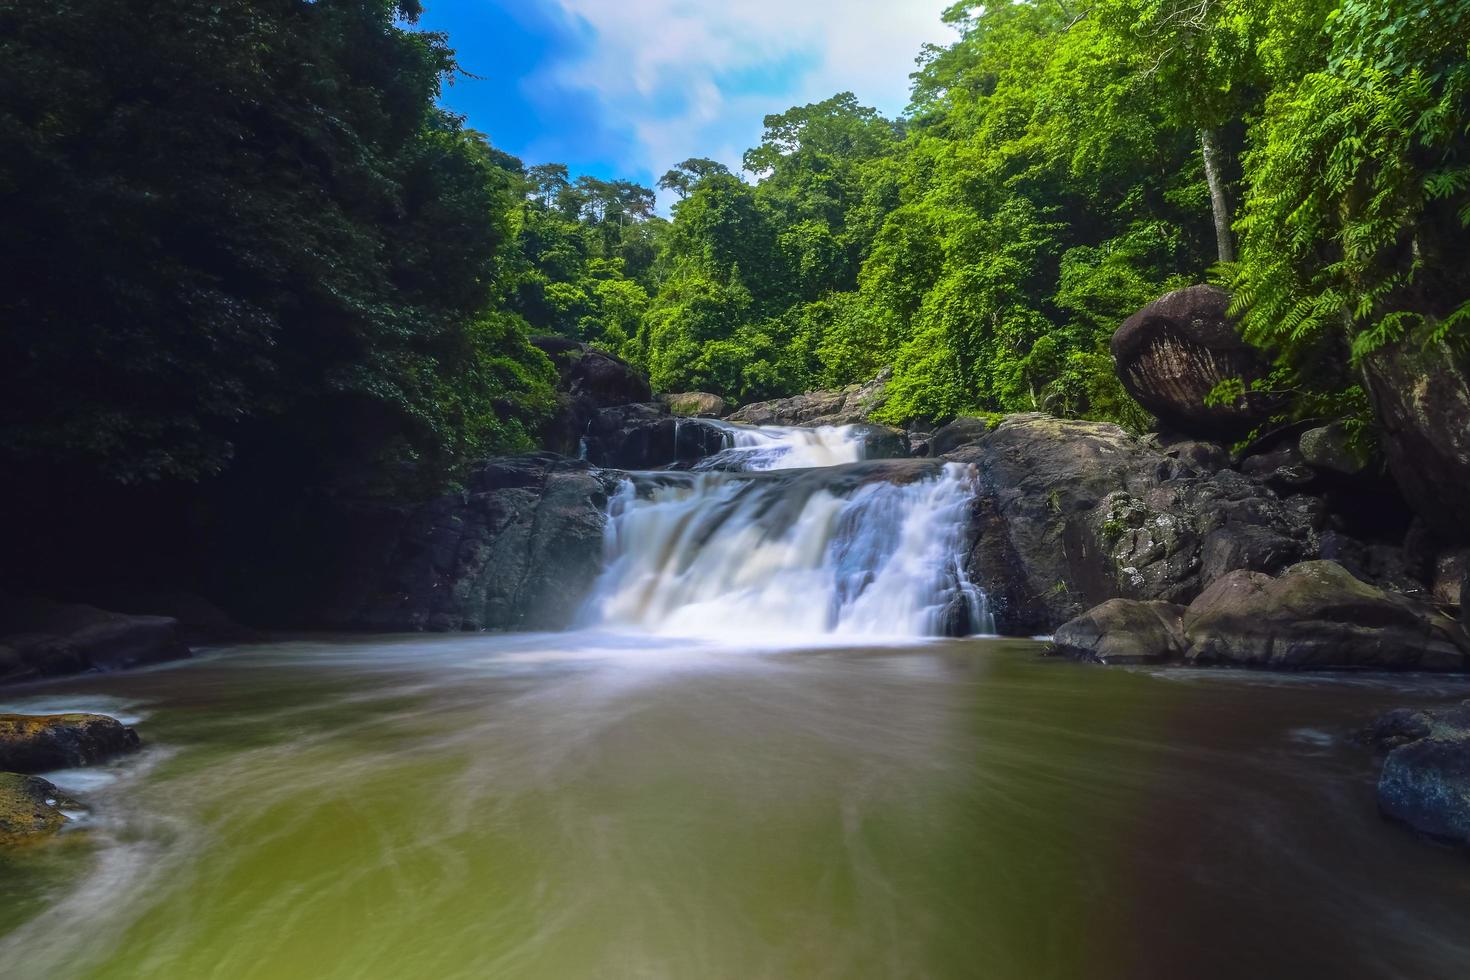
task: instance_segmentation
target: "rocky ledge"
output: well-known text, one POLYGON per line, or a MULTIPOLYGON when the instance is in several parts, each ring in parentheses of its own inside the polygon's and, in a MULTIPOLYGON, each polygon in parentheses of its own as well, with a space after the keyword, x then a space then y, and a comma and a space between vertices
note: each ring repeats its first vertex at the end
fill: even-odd
POLYGON ((0 684, 95 670, 116 670, 191 656, 182 636, 179 620, 169 616, 123 614, 80 604, 54 602, 43 599, 0 595, 0 684))

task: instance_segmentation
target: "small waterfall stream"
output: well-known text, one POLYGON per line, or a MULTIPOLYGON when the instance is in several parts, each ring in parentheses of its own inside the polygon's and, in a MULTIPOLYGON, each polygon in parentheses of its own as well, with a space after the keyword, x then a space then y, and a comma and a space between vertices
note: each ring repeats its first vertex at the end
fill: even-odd
POLYGON ((861 427, 788 428, 727 426, 728 448, 696 465, 694 472, 633 473, 612 501, 606 535, 606 567, 582 616, 585 624, 661 634, 775 639, 818 636, 919 637, 992 632, 985 596, 965 576, 962 555, 973 474, 964 466, 917 460, 865 461, 861 427))

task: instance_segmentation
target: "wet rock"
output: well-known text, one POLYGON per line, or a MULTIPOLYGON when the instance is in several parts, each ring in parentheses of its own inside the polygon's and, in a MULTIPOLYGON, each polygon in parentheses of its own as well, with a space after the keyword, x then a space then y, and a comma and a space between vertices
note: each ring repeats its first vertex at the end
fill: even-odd
POLYGON ((67 821, 60 808, 77 805, 51 783, 38 777, 0 771, 0 846, 9 847, 32 842, 54 834, 62 828, 67 821))
POLYGON ((668 406, 673 414, 681 416, 697 416, 722 417, 728 413, 728 403, 721 396, 706 392, 685 392, 687 393, 664 394, 659 396, 659 401, 668 406))
POLYGON ((486 461, 470 474, 466 489, 413 507, 383 508, 361 513, 338 534, 355 547, 334 552, 335 564, 321 573, 332 580, 331 598, 320 603, 314 626, 386 630, 559 629, 569 625, 600 571, 608 500, 622 477, 599 470, 586 461, 540 453, 486 461))
POLYGON ((558 409, 543 431, 543 444, 553 450, 569 455, 577 455, 581 439, 594 415, 600 410, 652 400, 652 392, 646 376, 622 359, 583 343, 565 338, 548 336, 531 339, 532 343, 546 354, 558 371, 558 409))
POLYGON ((888 426, 872 424, 861 424, 856 426, 855 433, 863 442, 864 459, 893 459, 908 458, 911 454, 908 434, 904 430, 888 426))
POLYGON ((178 621, 170 617, 127 615, 84 605, 0 594, 0 683, 95 670, 116 670, 191 656, 182 638, 178 621))
POLYGON ((1062 655, 1077 659, 1109 664, 1151 664, 1176 660, 1183 656, 1182 616, 1184 607, 1172 603, 1114 599, 1100 605, 1059 627, 1053 639, 1055 650, 1062 655))
POLYGON ((110 717, 96 714, 76 713, 38 716, 0 713, 0 771, 31 773, 95 764, 137 748, 140 743, 136 732, 110 717))
POLYGON ((1390 748, 1377 787, 1378 804, 1382 814, 1433 838, 1470 845, 1470 701, 1445 711, 1429 712, 1400 709, 1381 718, 1373 727, 1373 739, 1381 748, 1390 748))
POLYGON ((1449 542, 1470 541, 1470 462, 1470 370, 1465 360, 1442 344, 1425 345, 1420 338, 1411 337, 1364 357, 1364 371, 1392 474, 1414 511, 1449 542))
POLYGON ((1246 570, 1231 572, 1205 590, 1186 610, 1183 620, 1187 660, 1195 663, 1296 669, 1351 668, 1458 671, 1470 668, 1470 645, 1461 627, 1432 607, 1366 584, 1332 561, 1312 561, 1295 565, 1278 578, 1246 570))
POLYGON ((1319 512, 1298 502, 1288 502, 1257 481, 1227 469, 1210 475, 1111 424, 1053 419, 1043 415, 1015 415, 945 455, 947 459, 975 465, 978 479, 967 572, 991 599, 1000 632, 1011 634, 1049 633, 1086 610, 1115 597, 1186 604, 1201 592, 1202 544, 1216 529, 1231 528, 1231 534, 1216 540, 1213 570, 1217 572, 1236 562, 1275 564, 1287 553, 1312 555, 1319 512))
POLYGON ((801 395, 745 405, 727 417, 728 421, 759 425, 785 425, 808 426, 857 424, 870 421, 873 413, 881 408, 886 398, 886 387, 892 371, 886 369, 872 381, 835 390, 809 392, 801 395))
POLYGON ((1261 353, 1243 340, 1228 313, 1229 294, 1212 286, 1198 285, 1167 294, 1130 317, 1114 335, 1111 346, 1119 377, 1131 396, 1169 428, 1191 435, 1228 437, 1242 435, 1268 418, 1272 405, 1259 393, 1249 393, 1231 404, 1205 405, 1207 395, 1222 381, 1238 378, 1249 384, 1265 376, 1270 366, 1261 353))
POLYGON ((705 420, 673 417, 667 406, 659 403, 637 403, 598 411, 590 422, 582 448, 588 460, 597 465, 630 470, 649 470, 681 463, 691 463, 717 453, 727 446, 727 438, 723 430, 705 420))

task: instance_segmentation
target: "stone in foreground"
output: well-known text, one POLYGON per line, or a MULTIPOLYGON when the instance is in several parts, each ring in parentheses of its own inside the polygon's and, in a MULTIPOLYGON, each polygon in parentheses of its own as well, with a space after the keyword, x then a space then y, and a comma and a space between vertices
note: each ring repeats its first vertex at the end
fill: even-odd
POLYGON ((59 808, 72 803, 51 783, 38 777, 0 771, 0 847, 13 846, 46 837, 59 831, 67 820, 59 808))
POLYGON ((37 716, 14 714, 0 714, 0 771, 34 773, 63 768, 96 764, 137 748, 140 742, 136 732, 110 717, 96 714, 75 713, 69 714, 37 716))
POLYGON ((1470 700, 1443 712, 1418 712, 1401 710, 1388 714, 1374 726, 1373 737, 1381 746, 1396 745, 1387 756, 1377 789, 1379 809, 1386 816, 1430 837, 1470 845, 1470 700))

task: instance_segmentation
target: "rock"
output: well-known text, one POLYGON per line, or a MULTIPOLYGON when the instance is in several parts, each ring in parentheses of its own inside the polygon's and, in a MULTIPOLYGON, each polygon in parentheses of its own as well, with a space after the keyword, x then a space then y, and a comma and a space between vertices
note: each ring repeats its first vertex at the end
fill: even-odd
POLYGON ((1128 393, 1169 428, 1192 435, 1229 437, 1242 435, 1268 418, 1272 407, 1270 400, 1258 393, 1249 393, 1231 404, 1206 406, 1205 399, 1220 382, 1239 377, 1248 385, 1266 375, 1270 366, 1262 354, 1243 340, 1228 313, 1229 294, 1210 286, 1200 285, 1174 291, 1153 302, 1128 319, 1113 336, 1111 346, 1119 377, 1128 393))
POLYGON ((742 407, 727 417, 728 421, 759 425, 787 425, 806 426, 854 424, 870 421, 872 414, 882 406, 886 398, 886 386, 892 370, 886 369, 871 381, 833 391, 817 391, 787 398, 755 403, 742 407))
POLYGON ((1188 604, 1201 590, 1201 542, 1219 527, 1257 527, 1298 542, 1304 555, 1314 551, 1313 510, 1281 500, 1270 488, 1228 469, 1208 476, 1111 424, 1061 420, 1034 414, 1005 417, 992 429, 946 454, 946 458, 976 466, 977 484, 966 573, 990 598, 1000 632, 1012 635, 1047 633, 1086 610, 1115 597, 1188 604))
POLYGON ((136 732, 110 717, 96 714, 75 713, 69 714, 36 716, 15 714, 0 714, 0 771, 34 773, 69 767, 92 765, 137 748, 140 743, 136 732))
POLYGON ((1391 472, 1415 513, 1450 543, 1470 541, 1470 473, 1470 366, 1443 344, 1425 346, 1419 338, 1408 338, 1364 357, 1364 373, 1381 432, 1381 439, 1391 472))
POLYGON ((188 645, 252 642, 260 638, 259 633, 237 622, 225 611, 205 597, 190 592, 125 585, 117 585, 86 592, 85 597, 91 603, 106 609, 132 615, 163 616, 177 620, 181 637, 188 645))
POLYGON ((1370 462, 1368 454, 1354 448, 1345 426, 1339 423, 1310 429, 1301 435, 1298 446, 1301 460, 1306 464, 1317 469, 1352 477, 1364 471, 1370 462))
POLYGON ((598 411, 588 426, 583 448, 587 459, 597 465, 632 470, 649 470, 681 463, 691 463, 719 452, 728 445, 726 432, 705 420, 673 417, 667 406, 659 403, 637 403, 598 411))
POLYGON ((855 433, 863 442, 863 459, 896 459, 909 458, 911 454, 908 434, 904 430, 893 427, 874 424, 858 424, 855 429, 855 433))
POLYGON ((599 410, 652 400, 652 392, 646 377, 622 359, 583 343, 561 337, 545 336, 532 339, 532 343, 546 354, 558 371, 558 409, 543 431, 543 443, 553 450, 569 455, 577 454, 580 442, 589 422, 599 410))
POLYGON ((928 439, 928 455, 941 456, 949 453, 963 446, 974 442, 995 428, 995 423, 986 419, 977 417, 960 417, 932 433, 928 439))
POLYGON ((1107 664, 1149 664, 1177 660, 1183 655, 1182 622, 1183 607, 1172 603, 1114 599, 1098 606, 1059 627, 1054 637, 1055 650, 1064 656, 1107 664))
POLYGON ((338 628, 397 630, 559 629, 569 625, 602 568, 603 531, 609 497, 621 480, 619 474, 600 471, 585 461, 540 453, 489 460, 470 473, 467 489, 409 508, 380 508, 359 513, 339 531, 339 538, 355 547, 333 552, 335 564, 320 576, 332 579, 329 597, 320 601, 312 624, 338 628))
POLYGON ((664 394, 659 396, 659 401, 668 406, 673 414, 681 416, 698 416, 723 417, 728 411, 726 400, 718 395, 705 392, 686 392, 688 393, 664 394))
POLYGON ((77 805, 51 783, 38 777, 0 771, 0 846, 11 847, 46 837, 60 830, 67 821, 60 808, 77 805))
POLYGON ((1470 644, 1461 628, 1434 608, 1365 584, 1335 562, 1318 560, 1295 565, 1278 578, 1247 570, 1232 571, 1205 590, 1186 610, 1183 620, 1187 660, 1194 663, 1279 668, 1358 668, 1457 671, 1470 668, 1470 644))
POLYGON ((1432 595, 1434 600, 1448 606, 1463 607, 1465 596, 1465 584, 1470 575, 1470 549, 1462 549, 1449 550, 1436 557, 1432 582, 1432 595))
POLYGON ((1204 539, 1201 550, 1201 585, 1207 587, 1231 572, 1241 569, 1267 573, 1275 573, 1302 559, 1303 542, 1268 527, 1248 525, 1228 525, 1213 530, 1204 539))
POLYGON ((1394 711, 1374 725, 1375 740, 1381 747, 1390 747, 1376 790, 1380 812, 1426 835, 1451 842, 1470 844, 1470 700, 1443 712, 1394 711))
POLYGON ((1201 440, 1170 433, 1157 433, 1143 438, 1142 442, 1167 456, 1180 460, 1202 474, 1210 475, 1230 466, 1230 452, 1224 445, 1213 441, 1201 440))
POLYGON ((179 623, 171 617, 126 615, 79 604, 61 603, 43 599, 0 595, 0 683, 93 670, 115 670, 191 656, 181 637, 179 623))

